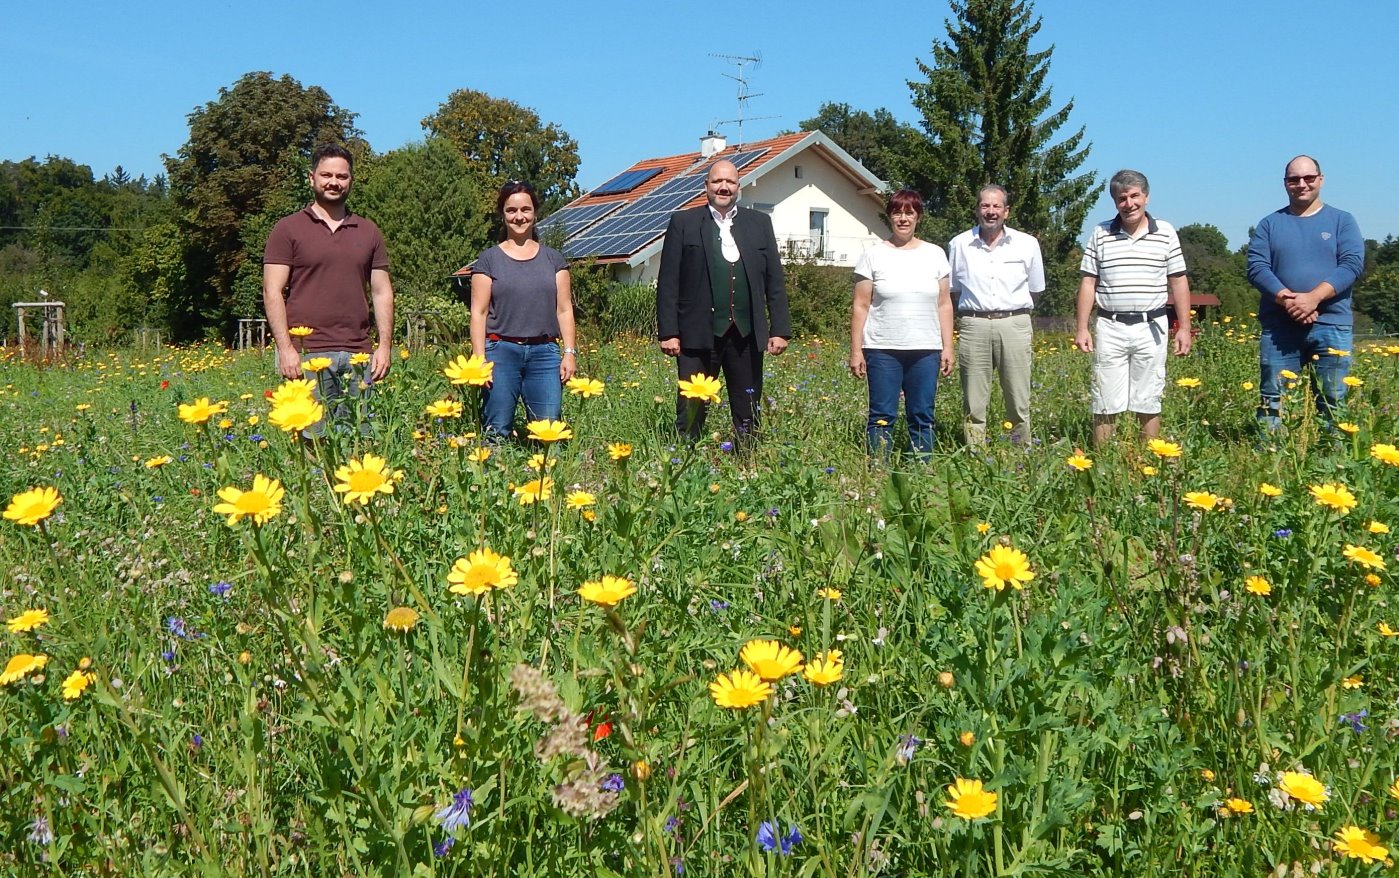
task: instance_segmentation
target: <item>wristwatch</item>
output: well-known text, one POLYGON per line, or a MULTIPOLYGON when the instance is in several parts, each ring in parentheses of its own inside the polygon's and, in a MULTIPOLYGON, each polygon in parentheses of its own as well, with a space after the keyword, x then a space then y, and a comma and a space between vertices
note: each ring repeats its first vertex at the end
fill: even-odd
POLYGON ((579 350, 575 348, 566 347, 562 349, 564 354, 568 354, 577 355, 579 350))

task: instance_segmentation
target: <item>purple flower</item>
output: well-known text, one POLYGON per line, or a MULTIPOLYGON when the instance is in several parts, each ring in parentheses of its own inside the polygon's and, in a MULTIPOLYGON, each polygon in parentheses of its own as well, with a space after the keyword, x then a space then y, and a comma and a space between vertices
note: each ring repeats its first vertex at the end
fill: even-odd
POLYGON ((777 834, 778 828, 772 821, 764 821, 760 825, 756 838, 757 843, 766 852, 777 852, 783 856, 789 855, 794 847, 803 840, 801 833, 795 825, 791 825, 787 834, 778 839, 777 834))
POLYGON ((1273 536, 1280 539, 1285 539, 1291 536, 1292 532, 1289 528, 1279 528, 1273 532, 1273 536))
POLYGON ((625 786, 625 782, 620 774, 614 773, 611 774, 601 782, 600 787, 603 791, 616 793, 622 791, 625 786))
POLYGON ((727 601, 719 599, 710 599, 709 604, 712 611, 716 613, 722 612, 728 609, 730 605, 727 601))
POLYGON ((54 842, 54 836, 45 815, 35 816, 30 825, 30 830, 27 836, 27 840, 35 844, 46 846, 54 842))
POLYGON ((1358 734, 1366 731, 1368 727, 1361 721, 1368 716, 1368 712, 1365 708, 1358 711, 1342 714, 1340 718, 1340 724, 1349 724, 1354 732, 1358 734))
POLYGON ((190 636, 185 622, 182 618, 172 616, 167 619, 167 630, 176 637, 184 640, 190 636))
POLYGON ((731 452, 734 447, 733 442, 729 441, 724 441, 720 443, 720 450, 724 452, 731 452))
POLYGON ((440 858, 446 857, 455 842, 455 837, 451 836, 447 836, 444 840, 433 846, 433 852, 435 857, 440 858))
POLYGON ((680 822, 679 818, 673 815, 668 817, 664 825, 663 830, 666 834, 672 832, 679 826, 680 822))
POLYGON ((900 746, 896 753, 896 758, 900 765, 904 765, 911 761, 917 748, 924 742, 910 733, 900 737, 900 746))
POLYGON ((200 734, 196 733, 192 735, 190 743, 191 750, 197 750, 203 747, 204 740, 200 734))
POLYGON ((220 581, 208 586, 209 593, 215 596, 226 598, 233 587, 231 583, 224 581, 220 581))
POLYGON ((766 515, 771 518, 775 518, 780 514, 780 510, 776 507, 772 507, 766 511, 766 515))
POLYGON ((455 794, 450 804, 435 812, 434 816, 444 830, 450 832, 459 827, 469 827, 470 811, 474 804, 471 788, 464 788, 455 794))
POLYGON ((161 654, 162 659, 169 663, 173 663, 176 656, 175 650, 171 650, 163 651, 161 654))

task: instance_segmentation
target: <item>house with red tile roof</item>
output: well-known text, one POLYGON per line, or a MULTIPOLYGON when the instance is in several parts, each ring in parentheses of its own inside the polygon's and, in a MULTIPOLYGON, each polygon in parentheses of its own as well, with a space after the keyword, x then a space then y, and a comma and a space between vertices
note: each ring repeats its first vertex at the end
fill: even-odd
MULTIPOLYGON (((723 136, 711 132, 701 139, 700 151, 640 161, 539 222, 541 239, 562 242, 561 250, 570 261, 584 260, 609 266, 614 278, 622 282, 655 282, 664 235, 671 213, 705 203, 703 185, 710 166, 718 160, 730 160, 739 168, 742 205, 770 214, 777 240, 789 257, 852 269, 864 248, 888 235, 883 213, 885 184, 824 133, 811 130, 730 147, 723 136)), ((452 275, 458 291, 465 294, 471 270, 469 264, 452 275)))

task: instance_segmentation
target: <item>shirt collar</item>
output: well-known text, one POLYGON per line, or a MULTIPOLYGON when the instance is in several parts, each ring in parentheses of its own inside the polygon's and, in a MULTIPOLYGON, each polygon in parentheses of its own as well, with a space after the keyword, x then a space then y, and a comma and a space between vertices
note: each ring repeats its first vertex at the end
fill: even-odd
MULTIPOLYGON (((972 228, 973 243, 978 246, 985 248, 988 246, 980 234, 980 228, 979 224, 972 228)), ((1007 226, 1003 226, 1001 239, 999 239, 997 246, 1011 242, 1013 236, 1011 227, 1007 226)))
MULTIPOLYGON (((328 223, 314 211, 314 201, 305 207, 303 212, 312 219, 312 221, 328 227, 328 223)), ((339 225, 343 226, 357 226, 357 215, 347 209, 346 214, 339 225)))
MULTIPOLYGON (((1109 232, 1115 235, 1125 234, 1122 224, 1120 215, 1116 215, 1110 222, 1109 227, 1109 232)), ((1155 234, 1158 230, 1157 223, 1150 213, 1146 213, 1147 223, 1147 234, 1155 234)))
POLYGON ((706 204, 710 214, 717 224, 727 221, 731 221, 736 216, 738 209, 737 203, 732 206, 727 217, 719 213, 712 205, 706 204))

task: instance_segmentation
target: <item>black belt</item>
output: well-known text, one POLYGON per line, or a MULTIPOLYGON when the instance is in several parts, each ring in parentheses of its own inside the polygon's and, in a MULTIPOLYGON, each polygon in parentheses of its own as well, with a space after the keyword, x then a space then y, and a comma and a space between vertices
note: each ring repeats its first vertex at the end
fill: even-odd
POLYGON ((524 345, 532 345, 552 343, 556 341, 556 337, 547 335, 531 337, 520 337, 506 336, 495 333, 488 333, 488 340, 495 341, 502 341, 524 345))
POLYGON ((958 310, 957 316, 962 317, 970 317, 986 319, 1000 319, 1030 314, 1032 310, 1030 307, 1010 310, 988 311, 958 310))
POLYGON ((1113 311, 1102 309, 1097 310, 1099 317, 1126 325, 1134 325, 1165 316, 1169 313, 1169 307, 1163 306, 1150 311, 1113 311))

